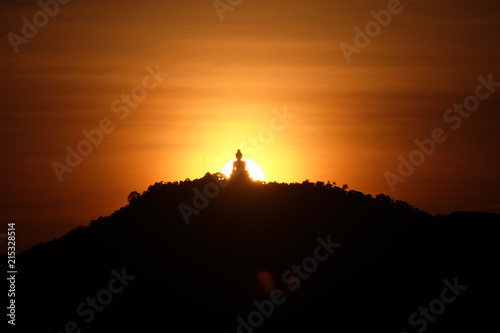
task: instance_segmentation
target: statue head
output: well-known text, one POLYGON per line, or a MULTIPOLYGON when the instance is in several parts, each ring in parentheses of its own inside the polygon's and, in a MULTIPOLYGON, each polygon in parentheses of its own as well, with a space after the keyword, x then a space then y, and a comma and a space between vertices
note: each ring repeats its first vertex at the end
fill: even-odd
POLYGON ((236 156, 237 160, 241 160, 242 156, 242 154, 239 148, 236 154, 236 156))

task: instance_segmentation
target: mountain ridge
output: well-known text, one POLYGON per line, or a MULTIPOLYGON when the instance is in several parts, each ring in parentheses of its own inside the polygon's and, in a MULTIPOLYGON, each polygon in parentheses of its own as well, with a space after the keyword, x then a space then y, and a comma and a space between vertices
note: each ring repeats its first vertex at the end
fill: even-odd
POLYGON ((449 308, 435 322, 428 321, 427 331, 460 331, 477 326, 475 320, 489 309, 494 310, 493 295, 500 295, 493 282, 500 272, 497 256, 500 252, 496 239, 500 236, 500 216, 492 213, 457 213, 432 216, 402 201, 395 201, 383 194, 373 196, 322 183, 231 183, 216 175, 207 174, 204 178, 171 183, 155 183, 140 195, 129 196, 130 203, 110 215, 93 220, 88 227, 80 226, 54 241, 37 245, 19 255, 17 264, 22 274, 18 278, 19 321, 23 327, 60 331, 73 320, 83 332, 154 332, 166 318, 172 327, 188 331, 202 329, 216 332, 255 331, 264 332, 308 330, 314 332, 331 322, 345 332, 404 330, 423 328, 423 324, 410 326, 408 316, 438 296, 444 281, 458 281, 471 285, 449 308), (88 324, 76 311, 77 306, 100 291, 114 274, 123 270, 135 278, 88 324), (313 255, 319 239, 341 244, 326 261, 317 263, 317 268, 304 279, 283 274, 313 255), (248 324, 247 315, 256 309, 255 304, 269 299, 273 289, 284 294, 287 302, 276 306, 272 314, 257 327, 248 324), (213 182, 221 189, 198 214, 192 214, 188 225, 179 209, 180 204, 192 204, 194 195, 213 182), (483 281, 488 281, 489 297, 478 292, 483 281), (246 329, 237 318, 247 320, 246 329), (298 280, 301 286, 290 292, 298 280), (368 297, 359 301, 360 294, 368 297), (365 321, 355 320, 364 315, 365 321), (461 300, 472 299, 468 304, 461 300))

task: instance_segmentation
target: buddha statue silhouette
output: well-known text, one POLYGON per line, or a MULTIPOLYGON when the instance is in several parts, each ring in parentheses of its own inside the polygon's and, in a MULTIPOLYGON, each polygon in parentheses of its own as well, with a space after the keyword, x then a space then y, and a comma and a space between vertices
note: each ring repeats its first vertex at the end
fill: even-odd
POLYGON ((246 162, 242 160, 242 156, 243 156, 240 150, 239 148, 236 154, 236 158, 237 160, 233 162, 232 172, 231 173, 230 178, 234 180, 235 179, 239 179, 241 180, 246 179, 250 179, 250 178, 249 174, 247 169, 246 171, 246 162))

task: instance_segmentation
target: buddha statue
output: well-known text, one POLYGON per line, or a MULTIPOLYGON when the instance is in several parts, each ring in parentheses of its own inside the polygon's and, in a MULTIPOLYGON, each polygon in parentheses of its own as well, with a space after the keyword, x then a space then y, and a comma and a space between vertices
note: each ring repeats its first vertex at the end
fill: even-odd
POLYGON ((242 154, 239 148, 236 154, 236 161, 233 162, 232 172, 231 173, 230 178, 246 178, 250 179, 249 174, 247 170, 246 169, 246 162, 242 160, 242 154))

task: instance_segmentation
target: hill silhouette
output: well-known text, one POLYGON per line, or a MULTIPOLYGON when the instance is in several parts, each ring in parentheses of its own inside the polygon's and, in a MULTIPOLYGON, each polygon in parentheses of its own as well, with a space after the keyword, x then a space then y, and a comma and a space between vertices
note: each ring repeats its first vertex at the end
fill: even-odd
POLYGON ((499 309, 500 253, 500 216, 494 214, 458 212, 447 216, 433 216, 383 194, 375 197, 329 184, 308 182, 288 184, 249 182, 228 182, 220 174, 208 175, 200 179, 154 184, 141 194, 134 192, 129 196, 129 204, 107 217, 101 217, 86 227, 81 226, 56 240, 35 246, 17 257, 18 274, 16 283, 17 325, 23 331, 33 330, 49 332, 265 332, 473 332, 496 326, 496 317, 499 309), (419 309, 431 307, 425 316, 419 309))

